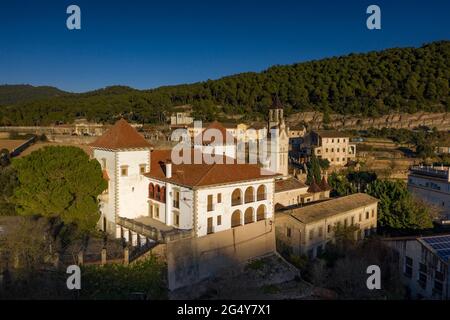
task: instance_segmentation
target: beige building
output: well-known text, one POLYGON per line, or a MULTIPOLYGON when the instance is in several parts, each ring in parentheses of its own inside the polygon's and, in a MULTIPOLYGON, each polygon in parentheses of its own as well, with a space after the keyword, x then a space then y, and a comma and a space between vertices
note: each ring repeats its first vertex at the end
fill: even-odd
POLYGON ((170 119, 171 126, 179 126, 190 125, 194 120, 193 118, 190 114, 190 112, 175 112, 177 113, 172 114, 170 118, 170 119))
POLYGON ((350 143, 350 138, 345 133, 337 131, 311 131, 305 138, 303 143, 300 147, 300 154, 307 157, 314 153, 320 159, 326 159, 329 161, 331 166, 344 166, 350 161, 355 160, 356 154, 356 145, 350 143))
POLYGON ((284 211, 276 213, 275 218, 275 224, 277 245, 277 249, 280 253, 285 254, 306 255, 310 258, 314 258, 324 250, 327 243, 334 240, 334 233, 335 227, 339 225, 344 227, 353 225, 358 227, 358 231, 354 233, 355 240, 363 238, 376 231, 377 223, 377 208, 378 200, 366 194, 360 193, 324 201, 292 209, 288 208, 284 211))
POLYGON ((306 134, 306 127, 303 125, 295 125, 297 126, 289 127, 289 138, 300 138, 305 136, 306 134))
POLYGON ((281 179, 275 181, 275 188, 274 203, 276 209, 281 209, 285 207, 300 205, 329 198, 331 189, 327 181, 325 175, 320 183, 314 182, 309 186, 296 178, 292 177, 281 179))

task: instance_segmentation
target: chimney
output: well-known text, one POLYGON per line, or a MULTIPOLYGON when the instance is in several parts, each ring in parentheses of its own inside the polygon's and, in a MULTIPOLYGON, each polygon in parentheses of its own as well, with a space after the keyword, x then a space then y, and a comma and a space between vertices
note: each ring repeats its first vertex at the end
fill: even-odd
POLYGON ((165 170, 166 178, 171 178, 172 176, 172 162, 169 160, 168 159, 165 163, 165 170))

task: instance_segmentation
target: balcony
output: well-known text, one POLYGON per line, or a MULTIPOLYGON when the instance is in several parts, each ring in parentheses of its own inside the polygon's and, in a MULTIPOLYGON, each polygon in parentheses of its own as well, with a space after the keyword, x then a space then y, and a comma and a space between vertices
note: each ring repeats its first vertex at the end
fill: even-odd
POLYGON ((257 194, 257 201, 262 201, 267 200, 267 194, 265 193, 260 193, 262 194, 257 194))
POLYGON ((240 197, 236 198, 232 198, 231 205, 234 206, 242 205, 243 204, 242 199, 243 198, 240 197))

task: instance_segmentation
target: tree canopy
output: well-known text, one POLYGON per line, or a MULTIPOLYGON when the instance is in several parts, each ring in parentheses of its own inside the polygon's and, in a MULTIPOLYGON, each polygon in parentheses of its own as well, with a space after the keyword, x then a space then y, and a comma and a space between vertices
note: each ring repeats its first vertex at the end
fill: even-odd
POLYGON ((103 178, 100 165, 95 159, 91 160, 85 152, 78 147, 58 146, 51 146, 38 150, 23 158, 13 160, 12 164, 17 173, 19 184, 14 193, 14 199, 18 215, 34 215, 60 219, 66 224, 75 224, 80 231, 89 231, 94 228, 99 219, 98 195, 107 188, 107 183, 103 178))
POLYGON ((195 116, 209 120, 227 114, 242 115, 246 118, 260 118, 266 115, 274 94, 278 95, 287 113, 312 110, 324 112, 325 122, 329 121, 330 113, 376 116, 396 111, 413 113, 419 111, 439 112, 450 111, 450 41, 441 41, 425 45, 419 48, 397 48, 376 52, 357 54, 283 66, 274 66, 260 73, 244 73, 213 80, 186 85, 170 86, 140 91, 127 87, 117 86, 80 94, 71 94, 12 104, 7 103, 4 107, 0 107, 0 125, 41 125, 64 122, 71 122, 78 117, 84 117, 94 121, 112 122, 121 115, 135 122, 159 122, 165 119, 165 112, 170 111, 172 106, 189 104, 193 105, 195 116))
POLYGON ((380 225, 394 229, 425 229, 433 227, 431 216, 428 208, 424 205, 413 199, 406 187, 405 183, 400 181, 374 180, 368 187, 367 193, 379 199, 378 221, 380 225))
POLYGON ((307 164, 307 170, 308 168, 306 183, 310 185, 313 181, 320 183, 321 179, 321 168, 319 160, 315 155, 314 152, 311 157, 309 162, 307 164))
POLYGON ((0 166, 0 216, 5 215, 15 215, 15 206, 11 198, 13 196, 14 190, 17 187, 18 183, 16 171, 11 167, 4 167, 0 166))

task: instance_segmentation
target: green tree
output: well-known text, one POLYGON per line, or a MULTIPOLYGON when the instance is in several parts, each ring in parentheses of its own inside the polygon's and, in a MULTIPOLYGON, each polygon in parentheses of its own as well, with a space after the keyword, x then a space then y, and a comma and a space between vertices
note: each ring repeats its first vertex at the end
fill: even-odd
POLYGON ((82 149, 75 147, 61 146, 55 147, 51 146, 41 149, 32 153, 28 156, 20 159, 14 159, 13 166, 17 171, 18 178, 20 185, 15 189, 14 198, 18 215, 36 215, 51 218, 57 218, 67 225, 75 224, 80 232, 87 232, 93 230, 99 218, 98 195, 107 188, 107 183, 103 178, 100 164, 95 160, 90 160, 87 154, 82 149))
POLYGON ((352 194, 356 192, 357 191, 355 187, 350 183, 345 175, 338 174, 334 171, 330 176, 328 181, 330 186, 333 190, 332 192, 334 196, 343 196, 352 194))
POLYGON ((129 299, 131 294, 137 292, 145 294, 146 298, 154 300, 167 298, 167 293, 165 281, 165 265, 154 256, 151 256, 145 260, 127 266, 118 264, 109 264, 102 267, 94 266, 87 266, 83 268, 83 285, 80 293, 83 299, 129 299))
POLYGON ((322 170, 328 170, 330 166, 330 163, 328 159, 318 159, 319 163, 320 166, 322 170))
POLYGON ((15 206, 11 198, 13 196, 15 188, 18 186, 18 183, 16 171, 11 167, 0 167, 0 215, 15 215, 15 206))
POLYGON ((399 181, 379 180, 375 180, 368 186, 367 193, 379 199, 378 222, 381 227, 387 227, 393 229, 425 229, 433 227, 430 211, 425 205, 413 199, 404 182, 399 181))
POLYGON ((9 165, 10 163, 10 153, 8 149, 5 148, 0 150, 0 167, 5 167, 9 165))

